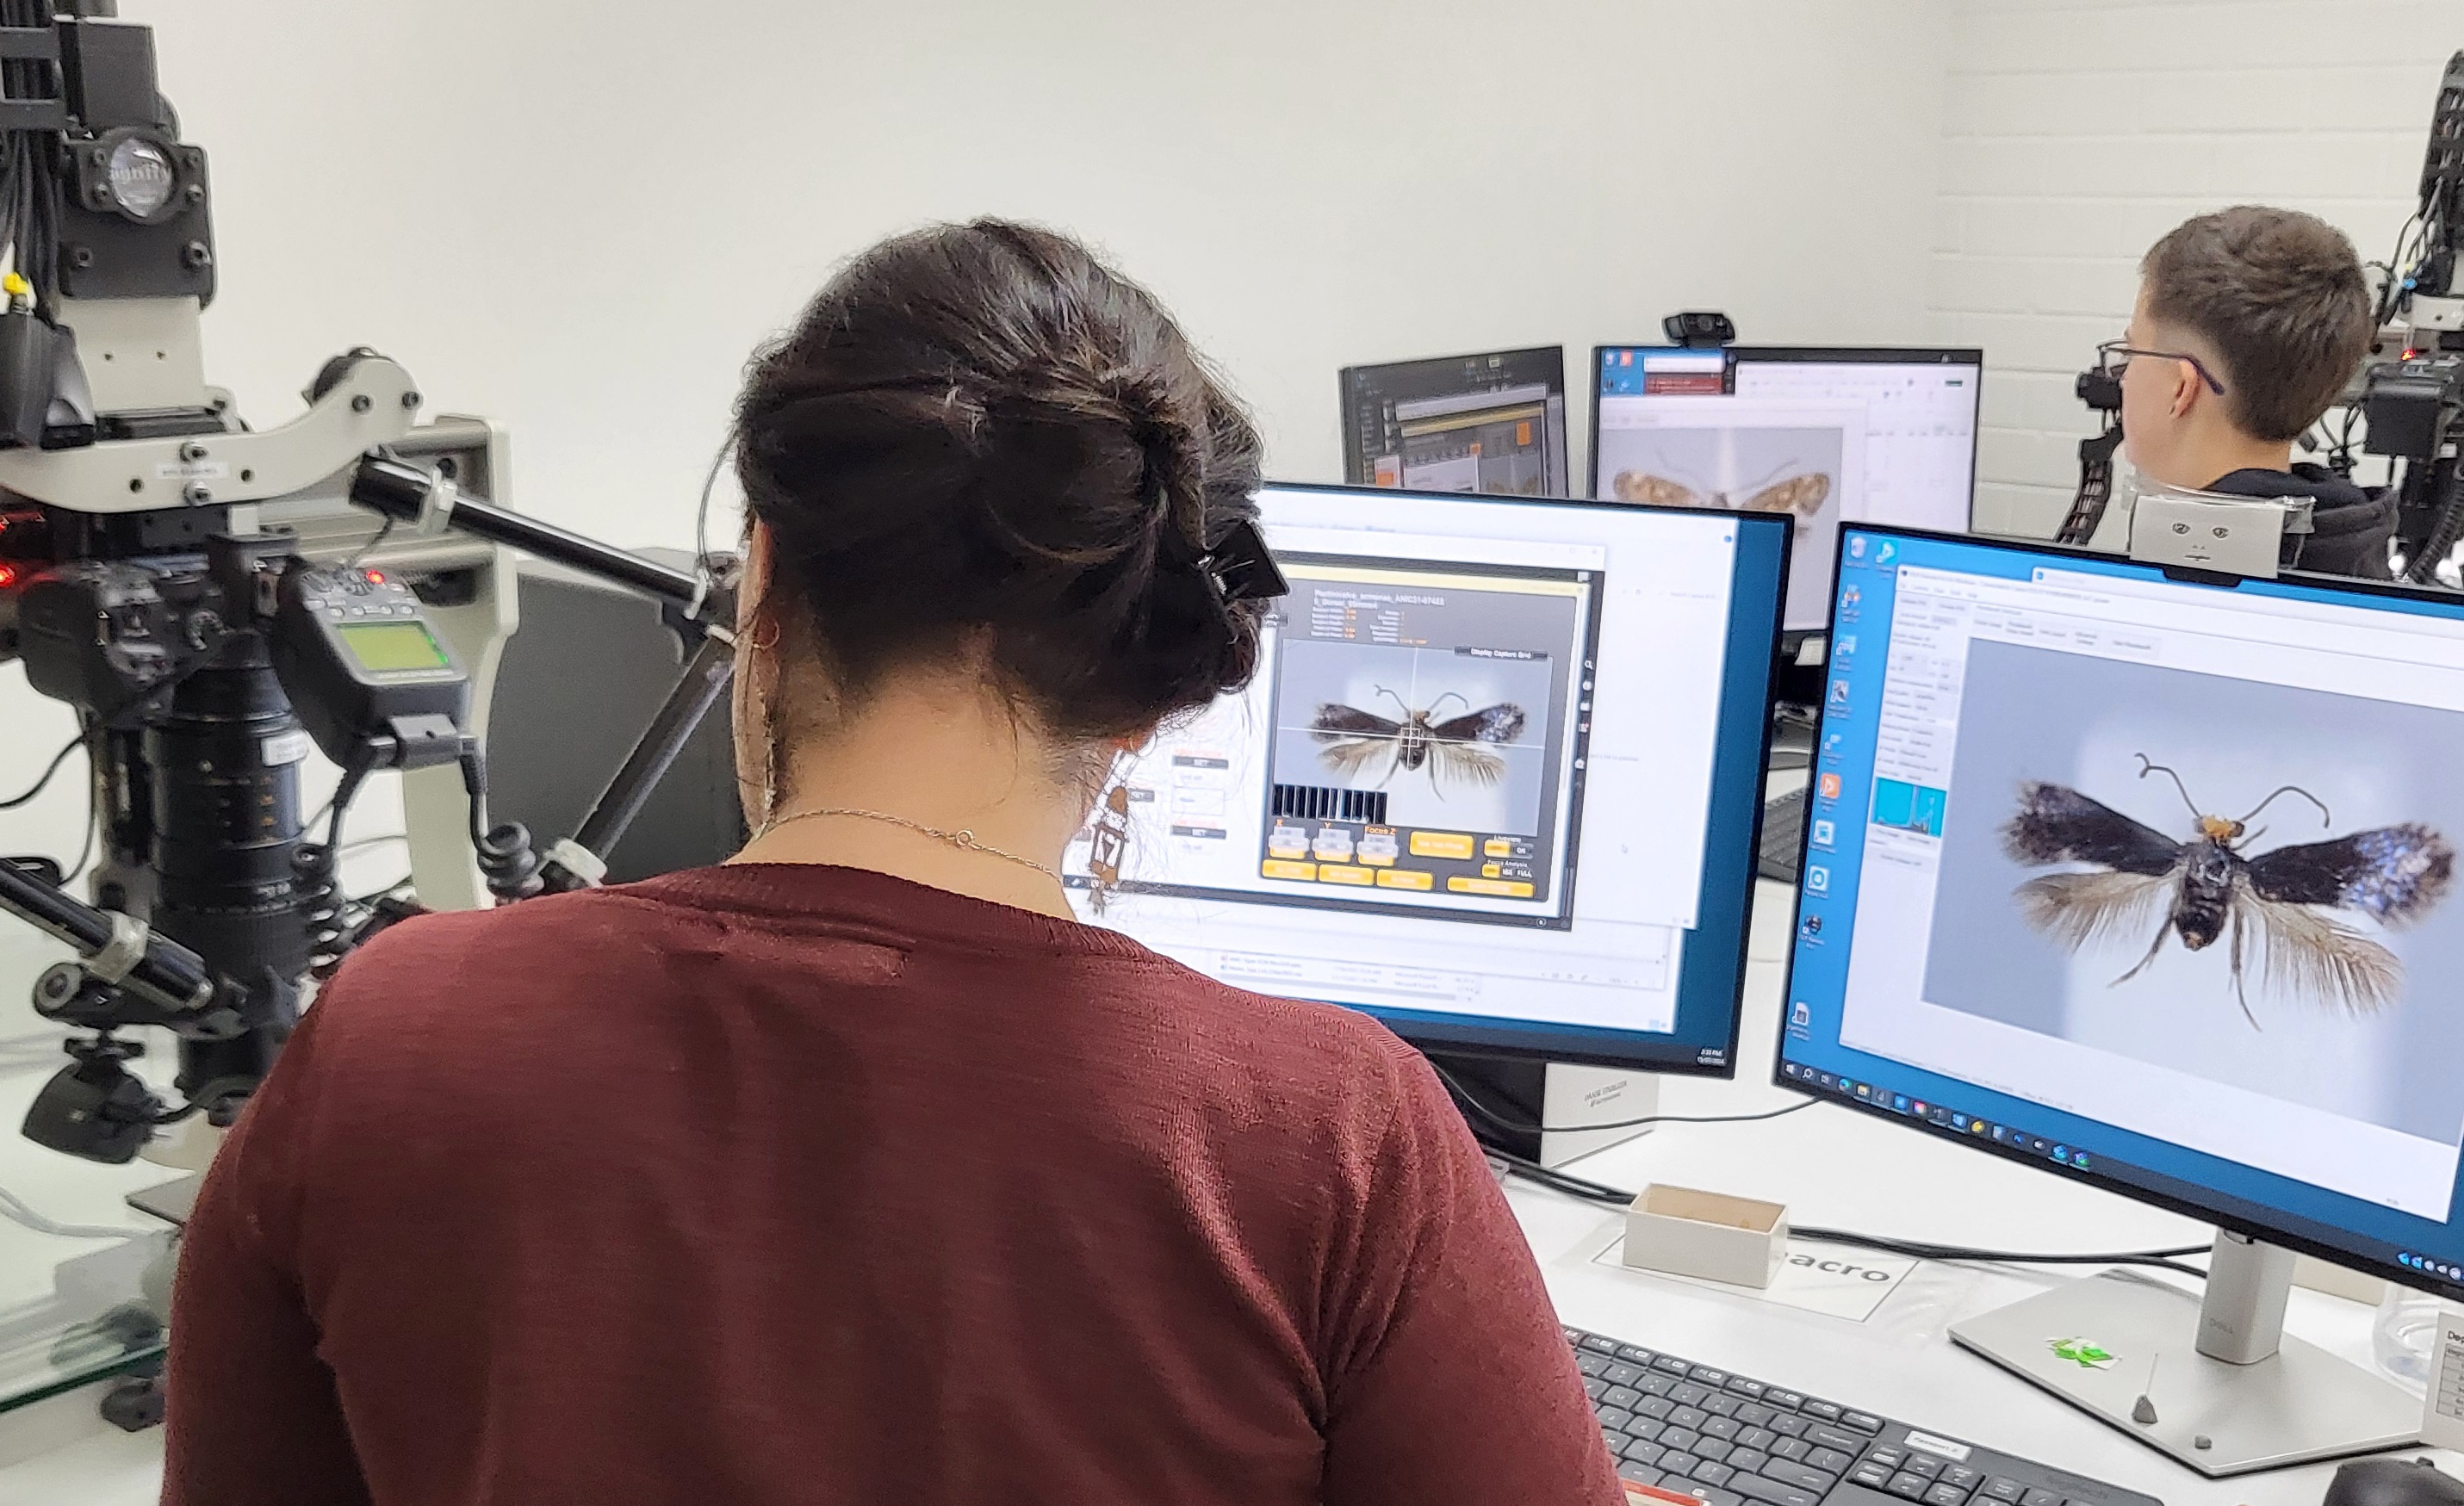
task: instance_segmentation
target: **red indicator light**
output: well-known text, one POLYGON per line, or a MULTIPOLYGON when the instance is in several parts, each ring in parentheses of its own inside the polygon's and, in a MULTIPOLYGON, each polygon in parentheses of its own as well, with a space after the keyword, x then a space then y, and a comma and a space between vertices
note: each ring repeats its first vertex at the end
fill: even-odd
POLYGON ((17 583, 20 574, 18 567, 0 561, 0 590, 6 590, 17 583))
POLYGON ((380 571, 367 569, 364 573, 366 580, 374 584, 385 584, 387 578, 380 571))

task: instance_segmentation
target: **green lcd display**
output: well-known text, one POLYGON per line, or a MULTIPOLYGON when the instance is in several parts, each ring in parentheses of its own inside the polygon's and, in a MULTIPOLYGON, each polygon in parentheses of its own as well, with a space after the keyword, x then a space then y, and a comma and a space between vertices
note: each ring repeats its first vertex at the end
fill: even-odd
POLYGON ((413 622, 344 623, 336 628, 343 644, 363 669, 372 672, 451 669, 451 661, 424 623, 413 622))

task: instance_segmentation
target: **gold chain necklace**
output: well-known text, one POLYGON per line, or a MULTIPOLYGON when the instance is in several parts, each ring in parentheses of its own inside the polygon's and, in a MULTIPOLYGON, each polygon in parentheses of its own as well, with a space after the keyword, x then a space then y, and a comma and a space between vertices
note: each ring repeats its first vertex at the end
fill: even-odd
POLYGON ((1059 882, 1061 874, 1053 867, 979 841, 969 829, 951 831, 890 813, 855 808, 825 807, 790 813, 766 821, 755 837, 764 837, 782 826, 798 821, 826 817, 869 819, 910 830, 962 851, 982 854, 1030 868, 1059 882))

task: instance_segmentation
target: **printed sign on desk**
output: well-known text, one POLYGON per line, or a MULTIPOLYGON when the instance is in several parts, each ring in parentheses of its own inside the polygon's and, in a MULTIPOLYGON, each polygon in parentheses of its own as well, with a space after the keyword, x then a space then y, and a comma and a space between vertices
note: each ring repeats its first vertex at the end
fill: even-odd
POLYGON ((1623 1264, 1623 1236, 1621 1232, 1593 1257, 1593 1263, 1653 1279, 1674 1281, 1859 1322, 1866 1321, 1917 1266, 1918 1261, 1792 1239, 1781 1266, 1767 1290, 1658 1272, 1640 1272, 1623 1264))

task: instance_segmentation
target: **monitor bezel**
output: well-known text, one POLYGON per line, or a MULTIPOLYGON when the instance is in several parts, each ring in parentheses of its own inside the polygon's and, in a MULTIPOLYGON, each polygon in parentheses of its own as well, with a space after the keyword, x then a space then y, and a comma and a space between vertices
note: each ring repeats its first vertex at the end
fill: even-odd
MULTIPOLYGON (((1421 368, 1450 368, 1465 361, 1553 356, 1556 370, 1551 392, 1564 404, 1567 398, 1566 346, 1559 344, 1484 351, 1348 365, 1338 369, 1338 401, 1346 486, 1387 491, 1404 490, 1374 487, 1365 480, 1350 479, 1356 474, 1366 476, 1369 457, 1359 452, 1359 426, 1355 420, 1355 379, 1371 375, 1388 375, 1421 368)), ((1570 431, 1558 434, 1560 447, 1567 450, 1568 488, 1573 484, 1570 431)), ((1500 492, 1427 493, 1432 494, 1495 496, 1500 492)))
MULTIPOLYGON (((1764 813, 1763 770, 1768 768, 1773 731, 1768 708, 1776 671, 1776 645, 1784 617, 1792 552, 1783 540, 1778 552, 1780 570, 1769 624, 1774 651, 1762 657, 1757 738, 1749 839, 1742 864, 1744 902, 1734 967, 1733 1001, 1720 1065, 1706 1066, 1698 1059, 1707 1043, 1694 1042, 1661 1055, 1636 1055, 1569 1046, 1500 1042, 1483 1036, 1457 1037, 1426 1020, 1397 1020, 1350 1004, 1332 1004, 1367 1015, 1410 1045, 1423 1052, 1517 1061, 1564 1062, 1669 1075, 1735 1080, 1741 1071, 1740 1045, 1749 968, 1757 862, 1764 813)), ((1601 503, 1585 499, 1410 491, 1338 483, 1269 480, 1260 483, 1260 491, 1334 492, 1384 499, 1416 498, 1441 502, 1553 509, 1578 508, 1621 515, 1642 513, 1699 518, 1705 510, 1638 504, 1601 503)), ((1770 522, 1753 525, 1786 531, 1789 520, 1771 513, 1770 522)))
MULTIPOLYGON (((2276 1246, 2453 1299, 2464 1299, 2464 1282, 2453 1282, 2212 1206, 2123 1181, 2095 1167, 2087 1170, 2051 1165, 2031 1153, 1900 1113, 1851 1094, 1827 1093, 1784 1075, 1789 1059, 1787 1022, 1799 950, 1795 925, 1805 898, 1800 880, 1790 914, 1771 1076, 1771 1084, 1960 1144, 1965 1146, 2276 1246)), ((1855 527, 1902 538, 1951 543, 2045 558, 2131 562, 2123 557, 2058 542, 1922 529, 1859 520, 1855 527)), ((2276 578, 2292 584, 2369 597, 2464 605, 2464 597, 2442 589, 2288 570, 2276 578)), ((2188 569, 2147 565, 2167 578, 2185 583, 2237 587, 2244 578, 2188 569)), ((1844 567, 1848 526, 1843 526, 1835 547, 1831 625, 1836 625, 1839 573, 1844 567)), ((1814 746, 1818 750, 1830 716, 1826 704, 1816 718, 1814 746)), ((1810 850, 1812 821, 1808 821, 1799 842, 1799 874, 1810 850)))

